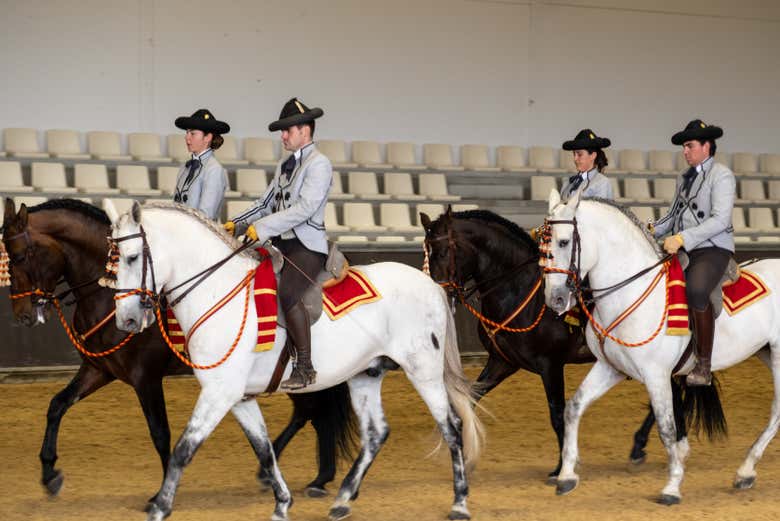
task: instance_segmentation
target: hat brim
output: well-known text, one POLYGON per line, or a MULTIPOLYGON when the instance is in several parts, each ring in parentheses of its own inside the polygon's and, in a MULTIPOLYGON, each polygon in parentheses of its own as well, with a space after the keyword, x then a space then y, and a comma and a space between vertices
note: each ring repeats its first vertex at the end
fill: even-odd
POLYGON ((611 139, 598 137, 593 140, 577 140, 577 139, 564 142, 562 148, 569 151, 577 150, 598 149, 608 148, 611 144, 611 139))
POLYGON ((269 131, 273 132, 279 130, 284 130, 297 125, 301 125, 312 121, 322 116, 324 113, 321 108, 316 107, 308 110, 308 111, 277 120, 268 125, 269 131))
POLYGON ((682 145, 686 142, 693 140, 701 140, 703 141, 713 139, 717 139, 723 136, 723 132, 722 128, 714 126, 708 126, 703 128, 696 128, 684 130, 673 135, 670 141, 675 145, 682 145))
POLYGON ((211 119, 207 120, 193 118, 188 116, 176 118, 175 123, 175 127, 185 130, 200 130, 205 133, 220 134, 226 134, 230 132, 230 127, 227 123, 220 121, 211 119))

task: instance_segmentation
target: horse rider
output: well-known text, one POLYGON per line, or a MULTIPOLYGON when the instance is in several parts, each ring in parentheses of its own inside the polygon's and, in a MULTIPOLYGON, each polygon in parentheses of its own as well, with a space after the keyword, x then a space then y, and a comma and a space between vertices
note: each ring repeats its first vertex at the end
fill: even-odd
POLYGON ((226 171, 213 154, 224 142, 222 135, 230 131, 229 125, 216 119, 208 109, 200 109, 188 117, 184 116, 175 119, 175 126, 186 131, 185 139, 188 150, 192 157, 183 165, 178 173, 174 195, 174 201, 199 210, 206 214, 210 219, 215 220, 219 217, 225 193, 229 185, 226 171))
POLYGON ((696 119, 688 123, 685 129, 673 135, 671 140, 674 145, 682 145, 684 156, 690 168, 678 177, 675 197, 667 215, 654 223, 652 227, 655 237, 661 237, 671 233, 663 242, 663 249, 670 254, 675 254, 682 247, 689 255, 689 264, 686 270, 686 292, 689 306, 692 311, 696 344, 696 366, 685 380, 689 386, 711 385, 711 356, 714 333, 714 318, 709 299, 712 292, 721 279, 735 250, 732 221, 732 214, 736 191, 736 181, 733 172, 726 166, 713 160, 717 148, 715 140, 724 135, 721 128, 696 119))
POLYGON ((321 108, 309 108, 296 98, 292 98, 283 106, 278 120, 269 125, 269 132, 280 131, 284 149, 292 153, 278 164, 272 181, 263 195, 252 207, 224 224, 225 228, 235 235, 243 234, 262 243, 268 240, 286 257, 280 280, 280 299, 290 337, 295 347, 295 362, 291 376, 280 385, 281 389, 292 390, 303 388, 315 382, 316 374, 311 362, 311 320, 302 299, 306 291, 324 268, 328 250, 327 238, 324 223, 324 214, 332 179, 332 164, 319 150, 312 141, 315 129, 315 120, 324 114, 321 108))
POLYGON ((561 198, 565 200, 579 190, 581 191, 581 197, 596 197, 610 200, 614 198, 612 186, 610 182, 603 173, 604 168, 609 164, 603 149, 611 145, 610 139, 597 136, 591 129, 582 129, 573 140, 565 141, 561 147, 565 150, 573 152, 573 157, 578 173, 570 177, 564 184, 561 190, 561 198))

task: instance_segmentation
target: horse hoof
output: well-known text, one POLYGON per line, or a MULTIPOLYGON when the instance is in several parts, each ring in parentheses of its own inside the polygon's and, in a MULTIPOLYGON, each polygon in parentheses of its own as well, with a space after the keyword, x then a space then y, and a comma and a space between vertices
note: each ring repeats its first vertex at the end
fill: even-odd
POLYGON ((657 502, 662 505, 670 506, 679 504, 681 500, 679 496, 668 494, 663 494, 658 498, 657 502))
POLYGON ((147 521, 161 521, 167 517, 170 513, 166 514, 154 503, 149 506, 147 521))
POLYGON ((60 470, 54 470, 54 476, 48 480, 43 483, 49 495, 53 496, 57 496, 61 489, 64 481, 64 476, 60 470))
POLYGON ((558 479, 558 475, 554 473, 550 473, 547 477, 545 483, 546 485, 553 486, 557 485, 558 479))
POLYGON ((271 521, 289 521, 289 517, 285 515, 282 515, 276 512, 275 511, 271 518, 271 521))
POLYGON ((741 490, 744 490, 752 488, 755 482, 755 475, 750 477, 742 478, 737 478, 734 483, 734 488, 741 490))
POLYGON ((329 521, 337 521, 345 519, 351 515, 351 508, 346 505, 342 505, 344 506, 332 507, 329 512, 329 521))
POLYGON ((578 479, 572 479, 564 480, 558 479, 556 489, 556 495, 565 495, 573 491, 577 487, 578 483, 578 479))
POLYGON ((448 516, 448 520, 467 520, 471 519, 470 512, 464 507, 453 506, 448 516))
POLYGON ((642 455, 638 457, 633 457, 633 455, 630 459, 631 464, 635 466, 639 466, 645 463, 646 461, 646 454, 643 453, 642 455))
POLYGON ((320 498, 327 497, 329 494, 327 490, 323 487, 315 486, 309 486, 305 487, 304 493, 306 497, 313 498, 320 498))

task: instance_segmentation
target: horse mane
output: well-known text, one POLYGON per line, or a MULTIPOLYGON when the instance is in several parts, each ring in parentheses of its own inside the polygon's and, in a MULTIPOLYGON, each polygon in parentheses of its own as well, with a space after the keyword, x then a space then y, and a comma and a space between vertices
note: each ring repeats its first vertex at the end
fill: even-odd
MULTIPOLYGON (((210 219, 198 210, 178 203, 170 202, 152 202, 143 205, 142 209, 158 209, 178 212, 193 218, 197 221, 205 226, 215 235, 219 238, 230 248, 234 250, 242 246, 241 242, 232 236, 227 234, 222 226, 210 219)), ((241 255, 251 258, 255 258, 250 250, 241 253, 241 255)))
POLYGON ((650 244, 655 252, 660 255, 661 251, 653 235, 649 231, 644 223, 642 223, 629 207, 618 203, 613 200, 597 197, 588 197, 581 200, 590 201, 606 205, 615 209, 622 213, 626 217, 634 224, 645 238, 650 244))
POLYGON ((506 229, 512 236, 525 245, 534 252, 538 252, 538 246, 528 233, 515 223, 491 211, 476 209, 478 210, 469 210, 457 212, 453 212, 453 217, 460 219, 476 219, 500 225, 506 229))
POLYGON ((34 206, 28 208, 28 213, 34 213, 47 210, 67 210, 76 212, 103 224, 110 225, 111 221, 104 211, 92 205, 80 200, 74 199, 52 199, 38 205, 34 206))

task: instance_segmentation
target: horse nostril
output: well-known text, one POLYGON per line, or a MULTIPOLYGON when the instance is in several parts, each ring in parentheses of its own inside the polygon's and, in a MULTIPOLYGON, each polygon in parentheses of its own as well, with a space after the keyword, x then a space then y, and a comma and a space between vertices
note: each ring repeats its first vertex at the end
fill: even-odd
POLYGON ((128 330, 132 330, 135 329, 136 325, 136 320, 132 318, 125 320, 125 326, 128 330))

